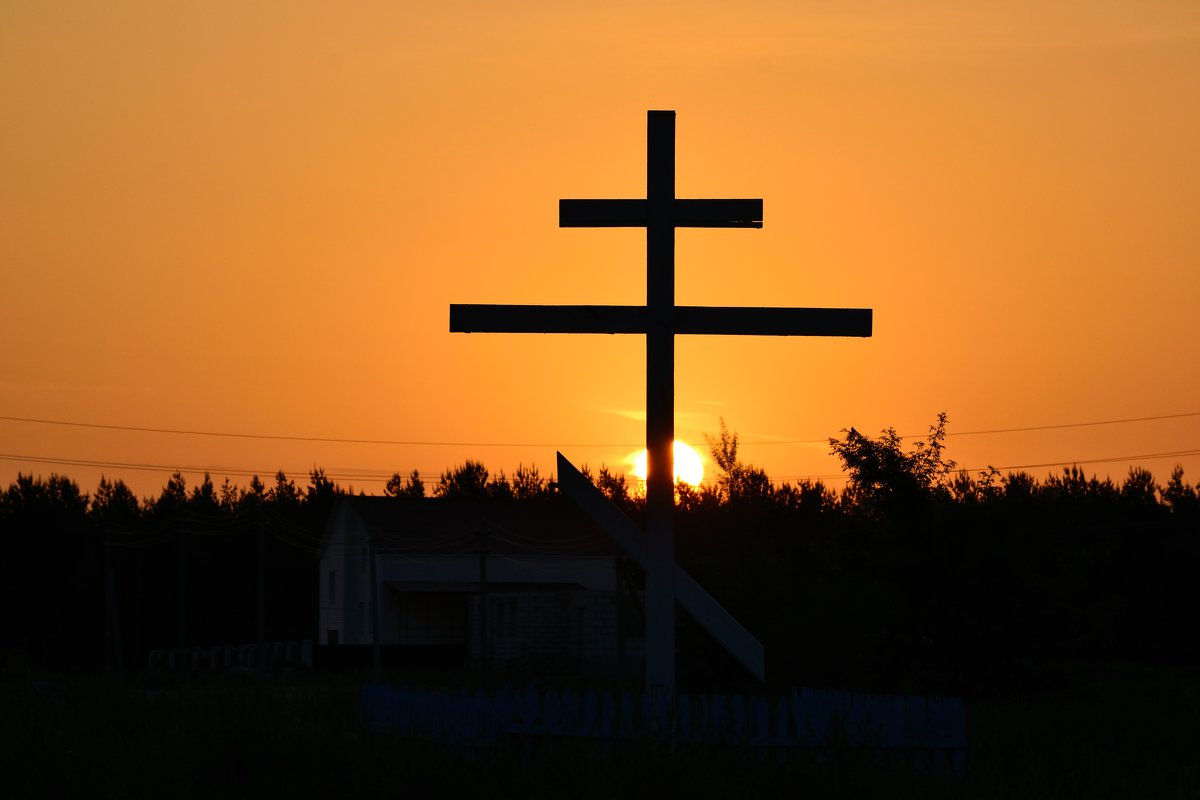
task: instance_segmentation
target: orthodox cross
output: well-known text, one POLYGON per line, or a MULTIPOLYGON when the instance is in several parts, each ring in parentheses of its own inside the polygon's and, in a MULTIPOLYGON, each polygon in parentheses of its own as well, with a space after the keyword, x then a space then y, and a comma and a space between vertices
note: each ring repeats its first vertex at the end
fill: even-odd
MULTIPOLYGON (((870 337, 872 330, 871 309, 691 307, 674 305, 675 229, 679 227, 762 228, 762 199, 679 199, 675 197, 675 111, 648 111, 647 188, 646 199, 559 200, 560 227, 645 227, 647 232, 647 303, 643 306, 450 305, 450 332, 641 334, 646 336, 646 439, 648 455, 646 498, 646 528, 642 543, 634 544, 646 571, 646 689, 673 695, 675 674, 674 610, 677 597, 692 613, 723 612, 694 582, 684 587, 680 582, 690 580, 675 566, 673 546, 674 335, 679 334, 833 336, 870 337), (687 601, 698 592, 709 600, 703 603, 687 601)), ((734 653, 762 679, 761 646, 749 636, 758 656, 734 653)), ((722 624, 700 619, 732 649, 739 645, 718 634, 722 624)), ((560 474, 570 463, 559 457, 560 474)))

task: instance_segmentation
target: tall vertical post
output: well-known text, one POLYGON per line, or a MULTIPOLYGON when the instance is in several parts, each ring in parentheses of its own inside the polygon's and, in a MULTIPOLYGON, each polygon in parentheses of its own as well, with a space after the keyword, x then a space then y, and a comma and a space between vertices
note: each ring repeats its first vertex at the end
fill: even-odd
POLYGON ((646 421, 648 461, 647 486, 646 653, 646 683, 651 692, 674 695, 675 665, 673 514, 674 508, 673 453, 674 430, 673 387, 674 361, 674 230, 673 209, 675 189, 675 111, 652 111, 648 114, 647 227, 647 384, 646 421))

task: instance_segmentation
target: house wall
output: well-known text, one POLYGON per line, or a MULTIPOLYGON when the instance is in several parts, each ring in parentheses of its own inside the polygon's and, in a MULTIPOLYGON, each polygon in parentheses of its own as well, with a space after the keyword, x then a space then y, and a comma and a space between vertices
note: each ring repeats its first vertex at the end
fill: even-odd
POLYGON ((370 605, 370 582, 367 533, 359 517, 348 504, 343 504, 329 526, 318 574, 319 606, 318 643, 329 644, 329 631, 336 630, 339 644, 371 644, 370 605), (330 572, 334 574, 334 594, 330 597, 330 572))
POLYGON ((386 597, 390 619, 393 614, 398 618, 397 627, 388 631, 389 637, 396 636, 396 644, 424 646, 466 646, 469 635, 467 605, 470 595, 462 592, 416 592, 400 593, 388 590, 386 597))
MULTIPOLYGON (((574 665, 610 665, 619 659, 616 592, 584 590, 488 594, 488 655, 495 662, 534 662, 551 660, 574 665)), ((483 657, 478 633, 480 600, 476 594, 470 598, 468 655, 475 660, 483 657)))
MULTIPOLYGON (((380 609, 380 642, 386 645, 401 643, 401 601, 395 591, 388 588, 387 583, 440 583, 461 585, 471 595, 477 594, 480 574, 479 555, 407 556, 390 554, 378 557, 381 602, 380 609)), ((509 556, 492 554, 487 557, 488 583, 518 582, 527 583, 574 583, 593 591, 616 591, 615 560, 608 557, 509 556)), ((473 623, 468 622, 468 632, 477 630, 473 623)))
POLYGON ((340 589, 343 581, 337 576, 335 582, 339 590, 330 598, 328 577, 331 571, 339 577, 344 572, 343 558, 346 538, 346 519, 349 509, 343 504, 328 525, 317 577, 319 603, 318 628, 315 642, 322 645, 330 643, 330 630, 337 631, 340 643, 344 634, 344 605, 340 589))
POLYGON ((370 615, 371 594, 369 541, 365 528, 359 525, 349 527, 344 561, 345 581, 345 598, 344 617, 347 642, 355 644, 369 644, 373 642, 370 615))
MULTIPOLYGON (((577 591, 525 592, 504 599, 491 613, 507 615, 497 619, 508 627, 493 630, 492 651, 497 658, 516 660, 523 658, 549 656, 589 660, 616 658, 616 588, 615 558, 608 557, 527 556, 492 554, 487 556, 488 583, 575 584, 584 588, 577 591)), ((420 556, 388 554, 374 556, 378 584, 380 643, 384 645, 459 643, 479 651, 477 618, 480 557, 475 554, 420 556), (406 602, 388 583, 442 583, 452 588, 436 597, 415 595, 407 600, 408 630, 401 632, 401 607, 406 602), (424 625, 430 632, 424 642, 416 629, 424 625)), ((338 644, 369 644, 373 643, 370 546, 368 531, 351 503, 342 504, 330 522, 320 563, 317 643, 330 645, 333 630, 338 644), (330 572, 334 575, 334 593, 330 596, 330 572)), ((493 588, 488 597, 502 598, 493 588)))
MULTIPOLYGON (((549 583, 576 583, 590 590, 616 590, 615 558, 605 557, 525 556, 493 554, 487 556, 488 581, 503 582, 549 583)), ((480 557, 474 554, 462 555, 415 556, 389 554, 379 556, 380 582, 446 582, 478 584, 480 573, 480 557)))

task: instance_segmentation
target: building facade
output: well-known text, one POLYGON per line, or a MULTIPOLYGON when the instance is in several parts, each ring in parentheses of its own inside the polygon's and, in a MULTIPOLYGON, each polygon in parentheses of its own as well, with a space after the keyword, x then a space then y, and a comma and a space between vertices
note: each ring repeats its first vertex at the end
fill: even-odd
POLYGON ((563 672, 633 670, 644 649, 643 623, 637 611, 640 597, 628 588, 623 565, 611 543, 559 497, 540 502, 472 504, 437 498, 348 497, 340 501, 331 515, 322 549, 318 642, 324 646, 378 644, 413 651, 439 649, 494 668, 547 667, 563 672))

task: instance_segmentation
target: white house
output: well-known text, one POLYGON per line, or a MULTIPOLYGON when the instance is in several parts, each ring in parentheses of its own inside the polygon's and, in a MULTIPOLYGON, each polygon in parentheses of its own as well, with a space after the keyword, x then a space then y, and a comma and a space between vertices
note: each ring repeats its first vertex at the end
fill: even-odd
POLYGON ((608 538, 589 524, 565 499, 554 498, 544 503, 474 504, 431 498, 346 497, 338 502, 328 523, 320 568, 320 604, 318 642, 324 645, 373 645, 377 631, 380 646, 460 648, 465 659, 484 659, 496 666, 542 663, 606 669, 644 652, 644 629, 633 608, 637 602, 620 577, 617 552, 608 538))

